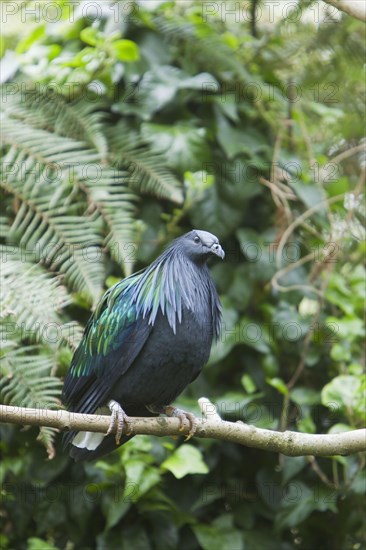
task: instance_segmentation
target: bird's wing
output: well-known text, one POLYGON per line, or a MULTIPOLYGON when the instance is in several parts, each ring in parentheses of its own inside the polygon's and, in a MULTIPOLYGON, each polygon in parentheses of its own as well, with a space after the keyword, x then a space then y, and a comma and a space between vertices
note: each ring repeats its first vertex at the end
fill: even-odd
POLYGON ((65 380, 62 399, 65 404, 72 410, 83 413, 93 413, 99 407, 105 404, 107 396, 117 379, 127 371, 134 361, 144 345, 152 329, 147 319, 137 313, 135 302, 131 299, 133 284, 139 277, 135 275, 122 281, 107 291, 101 300, 86 327, 82 340, 73 357, 71 365, 65 380))

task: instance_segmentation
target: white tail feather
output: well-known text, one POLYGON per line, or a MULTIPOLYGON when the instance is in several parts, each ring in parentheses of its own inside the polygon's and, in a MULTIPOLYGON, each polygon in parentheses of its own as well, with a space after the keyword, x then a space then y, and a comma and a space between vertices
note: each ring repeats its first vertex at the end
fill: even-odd
POLYGON ((104 438, 104 434, 92 432, 78 432, 72 441, 72 445, 73 445, 79 448, 85 448, 91 451, 95 450, 100 444, 104 438))

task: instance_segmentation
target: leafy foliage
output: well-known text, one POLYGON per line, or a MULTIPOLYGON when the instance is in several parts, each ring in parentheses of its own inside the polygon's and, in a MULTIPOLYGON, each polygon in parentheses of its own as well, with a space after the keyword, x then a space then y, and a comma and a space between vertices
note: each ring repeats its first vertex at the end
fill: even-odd
POLYGON ((128 172, 130 186, 137 191, 150 193, 159 197, 167 198, 177 203, 181 203, 183 198, 180 184, 174 176, 167 170, 165 159, 150 150, 148 142, 138 135, 134 134, 133 130, 122 122, 109 129, 108 133, 110 144, 116 164, 125 168, 128 172))
MULTIPOLYGON (((3 59, 5 76, 3 110, 3 214, 0 220, 2 240, 2 339, 5 344, 1 365, 0 395, 3 403, 58 407, 61 383, 91 309, 104 290, 125 275, 149 263, 171 239, 194 226, 217 233, 226 251, 225 263, 211 266, 224 306, 223 332, 202 375, 179 400, 179 405, 198 413, 196 401, 203 394, 211 397, 223 417, 270 429, 287 429, 325 434, 365 426, 363 357, 365 288, 363 178, 363 92, 359 78, 363 46, 363 26, 345 15, 336 23, 329 14, 316 26, 317 3, 300 1, 303 19, 282 13, 274 24, 265 19, 265 3, 252 1, 252 12, 226 13, 220 3, 125 3, 99 2, 86 12, 84 2, 76 9, 66 0, 59 1, 61 19, 53 26, 40 17, 23 31, 20 11, 17 25, 5 27, 9 48, 3 59)), ((2 427, 4 499, 1 512, 6 524, 1 540, 3 548, 119 548, 256 549, 361 548, 365 541, 363 518, 365 482, 364 456, 323 458, 285 458, 210 440, 177 441, 139 436, 106 459, 93 464, 71 464, 54 432, 42 428, 35 445, 35 430, 2 427), (45 447, 52 460, 44 463, 45 447)))
POLYGON ((54 368, 55 364, 52 358, 35 353, 40 350, 37 347, 30 346, 20 349, 15 349, 7 353, 2 368, 2 372, 3 376, 1 384, 1 389, 4 399, 5 404, 13 403, 22 404, 26 403, 27 406, 34 407, 46 408, 59 403, 56 399, 60 391, 60 380, 56 377, 48 376, 54 368))

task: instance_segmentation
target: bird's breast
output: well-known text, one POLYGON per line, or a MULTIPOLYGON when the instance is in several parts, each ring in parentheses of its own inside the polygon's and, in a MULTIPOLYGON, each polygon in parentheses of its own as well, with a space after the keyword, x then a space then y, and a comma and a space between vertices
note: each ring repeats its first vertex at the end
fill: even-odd
POLYGON ((175 333, 169 324, 167 318, 160 312, 157 317, 149 338, 134 363, 121 378, 116 386, 112 397, 121 403, 124 408, 133 410, 136 404, 161 406, 169 404, 184 390, 186 386, 196 378, 209 357, 212 341, 213 330, 212 325, 204 311, 193 312, 184 307, 182 314, 182 320, 177 324, 175 333))

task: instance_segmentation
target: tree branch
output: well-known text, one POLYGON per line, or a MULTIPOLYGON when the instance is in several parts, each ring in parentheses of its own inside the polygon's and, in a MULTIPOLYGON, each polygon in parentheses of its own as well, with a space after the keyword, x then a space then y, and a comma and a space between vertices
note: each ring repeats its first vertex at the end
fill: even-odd
POLYGON ((364 0, 322 0, 326 3, 337 8, 339 10, 353 17, 362 21, 366 21, 366 4, 364 0))
MULTIPOLYGON (((337 434, 314 435, 288 431, 280 432, 257 428, 240 422, 230 422, 224 421, 219 417, 213 404, 203 397, 199 402, 202 410, 203 419, 197 419, 197 427, 196 436, 202 438, 210 438, 237 443, 249 447, 280 453, 289 456, 301 456, 305 455, 322 456, 345 455, 366 451, 366 428, 337 434)), ((110 416, 80 414, 72 413, 62 410, 49 410, 0 405, 0 422, 36 426, 54 427, 63 430, 88 431, 106 433, 110 422, 110 416)), ((130 424, 134 434, 144 434, 158 436, 170 436, 183 434, 179 429, 179 419, 160 417, 148 418, 132 417, 130 424)), ((189 433, 189 427, 187 422, 185 433, 189 433)))

